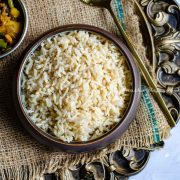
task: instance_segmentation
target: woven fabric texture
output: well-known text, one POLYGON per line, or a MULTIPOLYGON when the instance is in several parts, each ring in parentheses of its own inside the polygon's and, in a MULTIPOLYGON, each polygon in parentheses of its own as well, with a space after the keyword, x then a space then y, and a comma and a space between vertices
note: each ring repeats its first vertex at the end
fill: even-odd
MULTIPOLYGON (((3 60, 0 61, 0 173, 4 179, 34 179, 41 176, 45 173, 50 173, 58 171, 63 167, 69 167, 80 162, 83 163, 93 159, 99 158, 110 152, 117 150, 123 146, 127 146, 137 148, 143 148, 150 147, 151 145, 160 141, 168 136, 170 128, 164 116, 146 87, 142 87, 143 92, 138 112, 136 118, 130 126, 129 128, 119 140, 105 149, 90 153, 83 153, 78 155, 55 151, 42 145, 29 135, 19 122, 13 106, 12 93, 12 80, 17 67, 18 62, 21 61, 20 56, 24 49, 37 37, 48 30, 62 25, 74 23, 82 23, 96 26, 112 32, 117 33, 116 27, 108 11, 100 8, 95 8, 87 6, 80 2, 80 0, 40 0, 36 1, 30 0, 24 0, 28 10, 29 16, 29 25, 28 32, 24 41, 18 49, 14 53, 3 60)), ((135 43, 138 50, 148 67, 149 65, 145 55, 145 49, 143 45, 142 36, 139 29, 138 17, 136 15, 134 11, 134 5, 132 0, 123 0, 124 18, 126 29, 135 43)))

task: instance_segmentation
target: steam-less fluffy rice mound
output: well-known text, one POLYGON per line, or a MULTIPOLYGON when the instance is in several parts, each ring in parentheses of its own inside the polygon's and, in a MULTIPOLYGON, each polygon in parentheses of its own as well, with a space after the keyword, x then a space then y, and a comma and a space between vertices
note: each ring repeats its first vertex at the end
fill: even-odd
POLYGON ((131 87, 131 74, 129 71, 124 58, 118 49, 113 43, 101 36, 87 31, 72 31, 70 32, 62 33, 44 41, 38 49, 29 57, 23 73, 21 86, 22 88, 22 100, 25 109, 31 120, 40 128, 66 142, 77 141, 87 141, 101 136, 108 131, 121 120, 130 98, 130 91, 126 91, 131 87))

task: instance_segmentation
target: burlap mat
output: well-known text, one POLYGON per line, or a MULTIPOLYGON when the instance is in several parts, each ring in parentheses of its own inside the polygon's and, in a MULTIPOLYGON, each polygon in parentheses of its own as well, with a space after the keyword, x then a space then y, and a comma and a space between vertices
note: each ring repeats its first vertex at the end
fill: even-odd
MULTIPOLYGON (((25 0, 29 15, 29 26, 27 35, 23 43, 15 53, 1 61, 0 62, 0 174, 2 174, 3 179, 34 179, 43 175, 43 173, 50 173, 61 170, 62 166, 65 168, 80 162, 84 163, 92 159, 99 158, 110 152, 117 150, 122 146, 126 146, 140 148, 150 147, 151 145, 160 141, 168 135, 170 127, 168 125, 158 106, 148 91, 146 87, 142 87, 142 98, 136 118, 122 137, 117 142, 103 150, 98 151, 91 153, 86 153, 75 155, 51 150, 39 143, 28 134, 21 125, 14 111, 12 100, 12 78, 18 61, 22 52, 27 46, 33 40, 44 32, 50 29, 61 25, 73 23, 83 23, 97 26, 112 32, 116 33, 117 31, 113 22, 108 12, 102 9, 89 7, 83 4, 78 0, 40 0, 36 1, 30 0, 25 0)), ((139 30, 138 18, 134 13, 132 0, 124 0, 123 3, 125 26, 128 33, 129 33, 142 57, 148 66, 147 60, 145 56, 145 49, 142 43, 142 37, 139 30)), ((117 8, 117 13, 119 13, 117 8)))

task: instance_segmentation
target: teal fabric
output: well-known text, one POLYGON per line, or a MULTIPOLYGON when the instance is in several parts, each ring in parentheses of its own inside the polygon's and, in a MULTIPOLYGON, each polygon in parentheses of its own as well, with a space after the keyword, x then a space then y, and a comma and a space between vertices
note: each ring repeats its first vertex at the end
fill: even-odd
POLYGON ((122 0, 115 0, 116 9, 117 13, 117 15, 123 26, 125 29, 124 19, 124 15, 122 6, 121 1, 122 0))
POLYGON ((154 138, 155 143, 157 143, 161 141, 160 135, 159 134, 158 125, 155 115, 154 109, 152 103, 150 99, 149 94, 150 93, 147 87, 143 85, 142 86, 141 88, 142 92, 142 96, 144 103, 146 107, 150 122, 151 122, 152 126, 152 130, 154 138))
MULTIPOLYGON (((152 124, 152 130, 155 144, 156 143, 157 143, 161 141, 160 134, 159 136, 158 124, 157 119, 156 119, 154 110, 153 105, 150 99, 149 94, 150 93, 147 87, 143 85, 142 85, 141 89, 142 93, 142 97, 145 107, 146 107, 149 118, 150 123, 152 124)), ((124 17, 123 9, 122 7, 121 0, 115 0, 115 2, 117 14, 118 17, 121 22, 122 23, 123 23, 123 27, 125 28, 125 24, 123 22, 125 21, 123 21, 124 17)))
POLYGON ((116 0, 116 8, 119 20, 120 19, 123 23, 123 20, 124 16, 122 7, 121 2, 121 0, 116 0))

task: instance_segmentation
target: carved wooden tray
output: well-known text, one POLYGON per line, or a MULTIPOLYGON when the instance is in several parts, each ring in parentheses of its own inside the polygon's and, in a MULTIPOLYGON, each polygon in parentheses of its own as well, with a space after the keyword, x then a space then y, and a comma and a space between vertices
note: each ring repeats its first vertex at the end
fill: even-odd
POLYGON ((144 43, 147 47, 148 59, 149 59, 155 73, 158 84, 158 87, 161 91, 169 109, 177 123, 180 118, 180 8, 176 2, 172 0, 139 0, 139 3, 137 3, 137 12, 140 17, 142 33, 144 38, 144 43))

